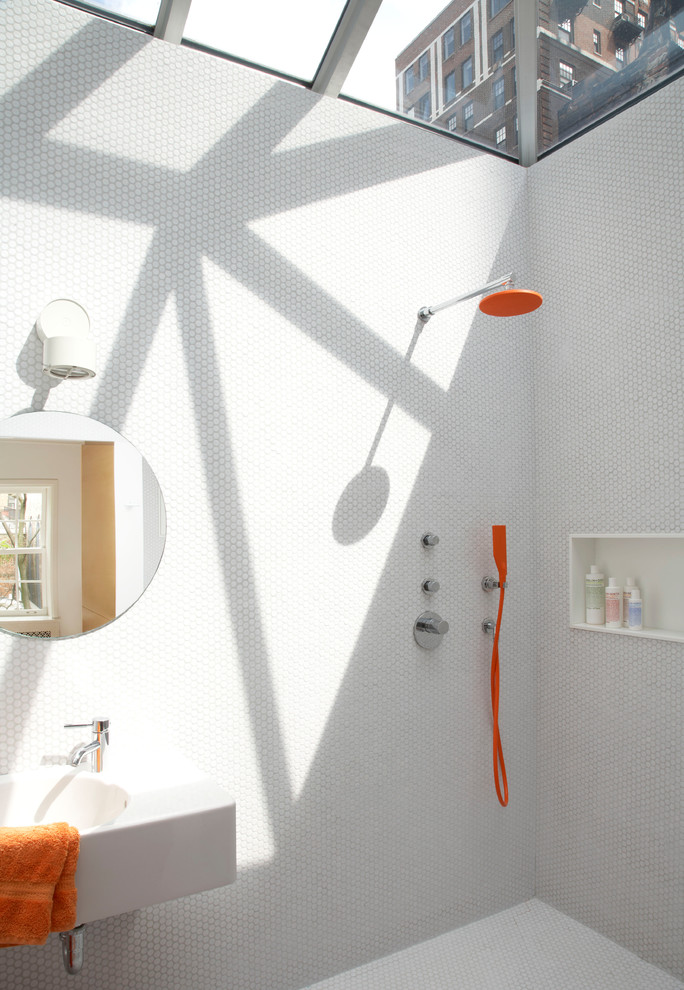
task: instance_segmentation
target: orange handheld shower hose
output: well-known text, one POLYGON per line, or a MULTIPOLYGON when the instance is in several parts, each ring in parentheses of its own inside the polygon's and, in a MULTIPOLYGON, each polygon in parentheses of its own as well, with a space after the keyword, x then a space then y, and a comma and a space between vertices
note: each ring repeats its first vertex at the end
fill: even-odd
POLYGON ((506 526, 501 525, 492 525, 493 541, 493 553, 499 576, 499 605, 493 644, 491 672, 491 686, 493 729, 493 765, 495 784, 498 799, 501 805, 505 807, 508 803, 508 786, 502 744, 500 736, 498 720, 499 710, 499 639, 504 599, 504 586, 507 575, 506 526))

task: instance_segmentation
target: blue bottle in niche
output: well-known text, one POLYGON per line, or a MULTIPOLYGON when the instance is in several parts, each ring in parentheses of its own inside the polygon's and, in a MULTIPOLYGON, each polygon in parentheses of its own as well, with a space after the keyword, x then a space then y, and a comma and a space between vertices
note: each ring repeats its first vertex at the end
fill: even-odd
POLYGON ((639 588, 634 588, 629 599, 628 620, 630 630, 642 630, 642 604, 640 592, 639 588))

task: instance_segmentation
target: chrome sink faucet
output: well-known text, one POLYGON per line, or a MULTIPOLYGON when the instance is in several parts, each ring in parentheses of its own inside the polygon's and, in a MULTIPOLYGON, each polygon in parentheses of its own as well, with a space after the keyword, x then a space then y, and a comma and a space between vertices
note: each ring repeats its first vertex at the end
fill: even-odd
POLYGON ((110 720, 94 718, 90 723, 76 723, 66 724, 64 728, 90 728, 92 732, 92 738, 91 742, 80 746, 70 757, 69 764, 74 767, 79 766, 86 756, 91 756, 91 768, 93 772, 101 772, 104 767, 104 757, 109 744, 109 732, 110 720))

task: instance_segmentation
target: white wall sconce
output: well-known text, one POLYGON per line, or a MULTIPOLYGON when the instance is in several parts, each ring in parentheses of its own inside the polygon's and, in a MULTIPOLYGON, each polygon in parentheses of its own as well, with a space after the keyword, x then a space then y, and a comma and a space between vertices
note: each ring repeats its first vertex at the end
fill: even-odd
POLYGON ((43 372, 51 378, 62 379, 84 379, 94 377, 96 364, 96 343, 90 336, 90 319, 85 309, 73 300, 57 299, 48 304, 42 311, 36 321, 36 331, 43 344, 43 372))

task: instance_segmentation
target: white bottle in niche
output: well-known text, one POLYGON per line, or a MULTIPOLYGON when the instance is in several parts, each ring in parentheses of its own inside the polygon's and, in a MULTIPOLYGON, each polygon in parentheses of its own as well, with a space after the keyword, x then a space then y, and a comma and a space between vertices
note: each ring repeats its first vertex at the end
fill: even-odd
POLYGON ((589 574, 585 575, 585 620, 587 624, 600 625, 605 624, 605 600, 604 575, 598 571, 597 565, 591 565, 589 574))
POLYGON ((636 589, 635 579, 627 576, 625 585, 623 590, 622 627, 629 627, 629 602, 632 592, 636 589))
POLYGON ((616 582, 614 577, 609 577, 608 585, 605 590, 605 623, 607 627, 614 628, 621 628, 621 617, 620 610, 622 594, 622 590, 616 582))
POLYGON ((630 630, 642 630, 642 604, 640 590, 637 588, 633 588, 629 601, 628 612, 628 622, 630 630))

